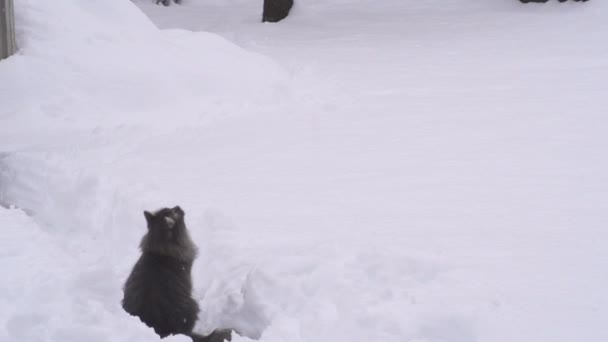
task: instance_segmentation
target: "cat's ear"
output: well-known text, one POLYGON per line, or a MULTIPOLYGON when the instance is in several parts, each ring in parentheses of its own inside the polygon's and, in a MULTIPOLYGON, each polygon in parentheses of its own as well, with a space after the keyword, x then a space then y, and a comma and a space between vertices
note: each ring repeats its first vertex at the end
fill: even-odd
POLYGON ((147 222, 150 223, 151 223, 152 220, 154 216, 153 214, 147 211, 144 211, 144 215, 147 222))
POLYGON ((183 210, 180 206, 175 206, 172 210, 172 214, 176 215, 180 218, 183 218, 185 216, 185 212, 183 210))

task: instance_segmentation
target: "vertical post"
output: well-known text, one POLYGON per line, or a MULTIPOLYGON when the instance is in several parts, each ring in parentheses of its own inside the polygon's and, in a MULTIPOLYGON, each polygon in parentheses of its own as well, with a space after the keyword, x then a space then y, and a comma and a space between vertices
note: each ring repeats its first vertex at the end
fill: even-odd
POLYGON ((0 60, 6 58, 14 53, 16 49, 15 40, 14 23, 13 0, 0 0, 0 60))

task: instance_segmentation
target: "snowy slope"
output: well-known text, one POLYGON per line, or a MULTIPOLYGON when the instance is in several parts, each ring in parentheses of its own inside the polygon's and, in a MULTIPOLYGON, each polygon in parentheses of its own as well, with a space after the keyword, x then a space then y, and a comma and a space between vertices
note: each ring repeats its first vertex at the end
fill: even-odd
POLYGON ((202 253, 194 268, 196 295, 203 309, 197 331, 205 332, 217 327, 235 327, 243 334, 234 341, 384 341, 603 341, 608 339, 608 253, 604 250, 608 237, 608 164, 606 158, 608 119, 608 6, 601 2, 525 5, 513 1, 300 0, 288 19, 278 24, 259 24, 261 4, 243 0, 216 2, 185 0, 183 5, 166 8, 143 0, 134 1, 162 30, 158 30, 132 3, 118 0, 45 2, 17 0, 20 54, 0 63, 0 94, 0 203, 22 209, 0 209, 0 262, 11 278, 0 283, 0 340, 5 341, 151 341, 156 336, 120 310, 121 285, 137 257, 136 245, 144 229, 142 210, 179 203, 202 253))

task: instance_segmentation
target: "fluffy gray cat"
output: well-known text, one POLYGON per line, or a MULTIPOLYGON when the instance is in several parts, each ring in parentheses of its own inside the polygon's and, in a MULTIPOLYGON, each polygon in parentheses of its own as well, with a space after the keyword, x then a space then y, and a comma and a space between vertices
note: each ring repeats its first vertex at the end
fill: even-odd
POLYGON ((214 331, 210 336, 201 336, 191 332, 198 317, 199 307, 196 301, 192 298, 192 285, 191 268, 197 254, 197 248, 189 236, 184 220, 185 212, 177 205, 173 208, 163 208, 153 213, 144 211, 148 229, 140 244, 142 254, 133 269, 124 286, 124 294, 122 305, 125 311, 134 316, 138 317, 147 325, 153 328, 158 335, 163 338, 170 335, 179 334, 190 336, 194 342, 219 342, 225 340, 231 341, 231 330, 222 330, 214 331))

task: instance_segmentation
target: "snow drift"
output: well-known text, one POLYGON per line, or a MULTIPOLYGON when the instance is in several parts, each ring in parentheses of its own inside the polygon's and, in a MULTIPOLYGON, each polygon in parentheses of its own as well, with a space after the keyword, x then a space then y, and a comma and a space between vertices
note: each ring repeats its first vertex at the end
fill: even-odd
POLYGON ((215 35, 207 33, 195 33, 177 30, 159 31, 130 1, 76 1, 44 2, 23 0, 16 3, 17 38, 20 50, 18 55, 0 64, 4 82, 1 86, 3 97, 2 117, 20 121, 31 130, 35 127, 42 129, 54 124, 94 127, 118 121, 125 123, 160 119, 149 115, 155 110, 171 113, 171 119, 164 121, 200 120, 214 114, 207 111, 209 104, 228 102, 232 105, 254 102, 264 102, 273 97, 282 80, 282 73, 270 60, 243 50, 215 35))

